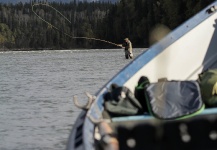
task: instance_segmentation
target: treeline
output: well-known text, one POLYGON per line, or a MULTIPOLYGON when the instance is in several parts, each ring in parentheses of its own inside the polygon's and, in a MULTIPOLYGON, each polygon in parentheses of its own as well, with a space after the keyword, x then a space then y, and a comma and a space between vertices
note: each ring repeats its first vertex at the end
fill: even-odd
POLYGON ((73 2, 67 3, 51 3, 32 1, 28 3, 8 4, 0 4, 0 50, 23 49, 61 49, 84 48, 115 48, 115 46, 98 40, 92 40, 87 38, 93 38, 100 39, 117 43, 122 43, 122 41, 125 37, 129 37, 133 43, 133 47, 148 47, 150 43, 149 42, 150 31, 157 25, 162 24, 172 30, 209 4, 215 0, 196 0, 192 1, 188 0, 121 0, 117 3, 114 4, 106 2, 90 2, 92 3, 82 2, 77 3, 75 0, 73 2))
POLYGON ((76 1, 69 3, 58 3, 54 2, 47 5, 43 2, 42 3, 34 1, 29 3, 7 4, 0 4, 0 38, 1 48, 7 49, 45 49, 43 48, 52 49, 58 49, 81 48, 90 48, 94 46, 91 40, 79 39, 74 39, 70 37, 96 37, 99 32, 98 27, 101 26, 103 20, 108 13, 109 9, 111 8, 112 4, 108 3, 92 3, 82 2, 76 3, 76 1), (39 5, 33 5, 35 4, 41 4, 39 5))
POLYGON ((150 45, 149 40, 150 33, 154 27, 160 24, 165 26, 172 30, 191 17, 197 13, 208 5, 215 0, 156 0, 120 0, 120 3, 112 7, 108 16, 104 19, 104 23, 105 27, 103 35, 106 35, 106 39, 117 41, 119 41, 125 37, 129 37, 132 40, 134 47, 147 47, 150 45))

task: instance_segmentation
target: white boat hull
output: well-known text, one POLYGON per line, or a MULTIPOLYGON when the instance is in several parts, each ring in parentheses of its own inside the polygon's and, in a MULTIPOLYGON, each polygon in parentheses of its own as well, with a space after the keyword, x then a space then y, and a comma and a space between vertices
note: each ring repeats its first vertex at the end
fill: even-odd
MULTIPOLYGON (((87 113, 86 117, 78 124, 82 124, 82 143, 76 147, 72 144, 66 149, 75 150, 94 150, 94 140, 93 136, 94 132, 94 124, 90 121, 89 116, 95 119, 99 119, 102 117, 103 105, 103 94, 106 93, 112 83, 116 83, 120 86, 127 86, 133 93, 138 81, 141 76, 147 76, 151 82, 157 82, 161 78, 166 78, 169 80, 195 80, 198 78, 198 74, 207 69, 212 68, 217 68, 217 29, 216 31, 217 23, 217 15, 216 11, 207 14, 207 10, 211 8, 212 5, 217 6, 217 2, 215 2, 187 21, 170 33, 164 38, 159 42, 155 44, 136 58, 129 64, 125 67, 116 75, 101 89, 96 94, 96 99, 87 113)), ((133 121, 137 120, 145 120, 150 119, 150 116, 138 116, 136 117, 127 117, 113 118, 113 121, 124 121, 129 120, 133 121)), ((76 125, 73 130, 73 138, 77 134, 76 125)), ((69 142, 74 143, 72 137, 69 142)), ((216 109, 210 113, 216 113, 216 109)))

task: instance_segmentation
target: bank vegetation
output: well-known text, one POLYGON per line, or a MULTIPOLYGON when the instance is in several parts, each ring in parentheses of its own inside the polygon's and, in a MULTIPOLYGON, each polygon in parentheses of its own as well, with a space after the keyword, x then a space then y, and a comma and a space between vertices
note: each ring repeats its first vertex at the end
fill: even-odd
POLYGON ((78 37, 96 38, 116 43, 121 43, 126 36, 132 41, 134 47, 150 47, 150 32, 157 26, 162 25, 168 29, 172 30, 215 0, 193 0, 195 1, 186 0, 121 0, 116 3, 102 2, 79 2, 73 1, 69 3, 59 3, 55 2, 49 3, 35 0, 28 3, 6 4, 0 3, 0 50, 26 50, 57 49, 91 48, 117 48, 116 46, 105 42, 87 39, 85 38, 74 38, 78 37), (39 5, 32 7, 36 3, 48 4, 50 6, 44 5, 39 5))

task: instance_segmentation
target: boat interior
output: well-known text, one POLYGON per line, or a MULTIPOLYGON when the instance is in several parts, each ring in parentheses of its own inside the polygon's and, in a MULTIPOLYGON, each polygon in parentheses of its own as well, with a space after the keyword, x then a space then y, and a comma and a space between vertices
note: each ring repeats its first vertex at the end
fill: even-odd
MULTIPOLYGON (((151 112, 146 112, 135 115, 115 116, 109 114, 106 109, 104 95, 109 92, 114 83, 120 87, 126 87, 135 96, 135 90, 141 77, 148 77, 150 84, 160 83, 162 81, 174 81, 181 82, 186 81, 192 83, 199 91, 199 87, 195 85, 199 78, 199 75, 211 69, 217 69, 217 0, 174 30, 169 33, 161 40, 153 45, 138 56, 120 71, 99 90, 96 94, 95 100, 89 105, 87 111, 83 111, 78 118, 69 140, 68 149, 75 147, 74 149, 97 149, 97 145, 102 139, 104 133, 100 132, 99 127, 100 122, 106 122, 111 129, 109 131, 116 135, 116 138, 119 143, 119 150, 141 150, 145 149, 162 150, 188 150, 196 148, 200 150, 212 150, 217 149, 217 107, 208 108, 197 101, 193 101, 190 105, 196 104, 200 110, 192 116, 185 118, 171 119, 161 119, 154 117, 151 112)), ((191 93, 180 95, 181 99, 192 97, 191 93)), ((183 90, 188 89, 188 86, 183 88, 183 90)), ((173 93, 173 87, 169 90, 173 93)))
MULTIPOLYGON (((179 27, 170 33, 163 39, 159 42, 155 44, 120 71, 117 76, 113 77, 98 94, 94 110, 98 109, 103 112, 101 116, 92 115, 97 118, 101 118, 109 124, 116 135, 120 145, 120 149, 126 150, 137 149, 144 149, 144 147, 148 149, 191 149, 195 148, 200 149, 215 149, 217 146, 217 108, 206 108, 197 115, 186 119, 174 120, 160 120, 147 113, 141 115, 123 116, 111 116, 105 113, 102 95, 108 91, 113 83, 114 83, 120 86, 124 86, 131 90, 134 95, 135 93, 135 87, 137 86, 139 79, 143 76, 148 77, 151 83, 156 83, 162 80, 173 81, 197 81, 200 74, 210 69, 217 69, 217 13, 209 13, 207 8, 211 8, 214 5, 210 5, 205 9, 188 21, 184 23, 179 27)), ((97 112, 89 112, 90 115, 97 112)))

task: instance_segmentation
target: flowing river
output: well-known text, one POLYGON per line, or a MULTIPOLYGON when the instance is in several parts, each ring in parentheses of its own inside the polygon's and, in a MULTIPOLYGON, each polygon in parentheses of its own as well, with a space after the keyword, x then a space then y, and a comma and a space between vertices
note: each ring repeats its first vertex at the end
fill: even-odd
MULTIPOLYGON (((77 95, 81 104, 86 103, 87 98, 83 92, 87 91, 91 94, 95 94, 100 88, 112 78, 115 74, 132 60, 125 60, 123 49, 92 49, 90 50, 62 50, 14 52, 0 52, 0 150, 64 150, 70 133, 74 123, 80 111, 79 109, 75 107, 72 99, 73 95, 77 95)), ((146 49, 134 49, 134 56, 136 57, 146 49)))

